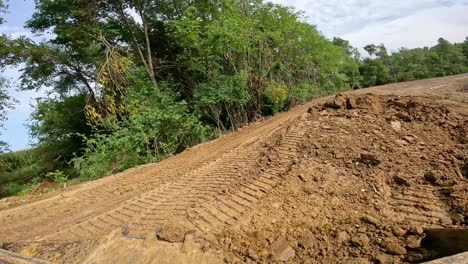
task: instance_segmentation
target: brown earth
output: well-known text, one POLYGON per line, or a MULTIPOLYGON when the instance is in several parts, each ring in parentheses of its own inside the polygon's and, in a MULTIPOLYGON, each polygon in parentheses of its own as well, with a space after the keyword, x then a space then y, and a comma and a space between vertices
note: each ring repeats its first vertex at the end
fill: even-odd
POLYGON ((56 263, 255 263, 273 262, 308 263, 394 263, 417 262, 437 256, 435 252, 420 248, 421 240, 431 228, 466 228, 468 224, 468 87, 468 74, 364 89, 316 100, 264 121, 250 125, 236 132, 197 146, 159 163, 144 165, 115 175, 48 194, 4 199, 0 201, 0 241, 2 248, 24 256, 56 263))

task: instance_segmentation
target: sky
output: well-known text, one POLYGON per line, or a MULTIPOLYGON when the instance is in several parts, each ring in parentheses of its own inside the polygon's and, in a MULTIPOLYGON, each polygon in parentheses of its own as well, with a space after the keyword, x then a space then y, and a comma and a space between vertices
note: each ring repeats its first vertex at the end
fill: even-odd
MULTIPOLYGON (((462 42, 468 34, 468 0, 272 0, 276 3, 294 7, 298 11, 303 11, 304 19, 313 24, 328 38, 339 37, 349 40, 352 45, 358 48, 363 52, 362 47, 368 44, 377 44, 384 43, 390 51, 396 51, 402 47, 412 48, 436 45, 439 36, 453 42, 462 42)), ((14 110, 10 111, 1 138, 10 144, 12 150, 26 149, 34 140, 29 138, 27 125, 36 98, 44 95, 44 91, 34 92, 23 92, 17 91, 14 82, 20 75, 17 69, 8 69, 0 75, 13 81, 13 85, 9 89, 9 94, 19 101, 14 110)), ((0 33, 5 33, 13 36, 26 35, 30 36, 29 32, 23 28, 24 22, 34 13, 34 0, 9 0, 9 13, 5 15, 6 23, 0 26, 0 33)))

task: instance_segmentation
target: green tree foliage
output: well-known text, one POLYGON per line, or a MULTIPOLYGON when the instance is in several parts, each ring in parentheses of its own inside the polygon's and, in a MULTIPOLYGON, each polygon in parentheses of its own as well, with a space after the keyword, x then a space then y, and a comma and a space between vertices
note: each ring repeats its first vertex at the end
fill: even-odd
POLYGON ((84 110, 87 98, 84 94, 78 94, 64 98, 58 98, 38 99, 36 108, 31 117, 32 121, 30 125, 30 133, 32 137, 38 139, 40 147, 46 150, 41 158, 46 165, 50 166, 45 170, 50 171, 63 168, 68 166, 68 162, 76 155, 80 155, 82 150, 85 146, 84 138, 90 136, 92 128, 86 120, 84 110))
POLYGON ((211 129, 207 126, 202 124, 197 116, 190 113, 188 106, 184 101, 178 100, 177 94, 173 93, 169 83, 160 83, 160 89, 155 89, 151 79, 137 71, 129 76, 133 88, 127 95, 127 106, 129 115, 117 123, 101 120, 108 125, 105 130, 96 131, 87 141, 87 147, 84 154, 73 161, 76 168, 84 179, 92 179, 120 171, 140 164, 157 161, 181 151, 186 148, 211 137, 211 129))
POLYGON ((440 37, 436 46, 429 48, 422 48, 410 49, 402 48, 398 51, 389 55, 384 45, 368 45, 364 48, 368 53, 371 58, 366 58, 362 61, 360 66, 361 82, 362 86, 369 86, 380 85, 395 82, 407 81, 434 77, 438 77, 463 73, 468 71, 468 57, 466 52, 468 44, 467 40, 463 43, 453 44, 440 37))
MULTIPOLYGON (((289 8, 260 1, 248 1, 248 5, 242 1, 222 1, 217 4, 221 7, 210 11, 209 16, 205 13, 206 6, 192 6, 185 11, 181 19, 173 22, 176 37, 183 51, 178 56, 178 62, 191 71, 190 82, 194 87, 197 102, 203 112, 213 119, 218 127, 234 128, 263 114, 285 109, 285 101, 304 94, 293 94, 293 87, 301 84, 316 85, 329 88, 342 88, 347 86, 350 81, 349 72, 357 72, 357 65, 347 50, 332 43, 319 34, 315 27, 301 21, 300 15, 289 8), (284 92, 284 100, 271 100, 272 91, 279 92, 284 92)), ((295 98, 302 101, 310 98, 295 98)))
MULTIPOLYGON (((3 124, 6 119, 7 110, 11 108, 12 106, 12 99, 8 94, 6 90, 7 84, 8 84, 6 79, 1 76, 0 77, 0 129, 3 128, 3 124)), ((1 15, 6 12, 7 5, 6 5, 5 1, 1 0, 0 1, 0 25, 4 23, 4 19, 1 15)), ((5 141, 1 140, 0 141, 0 154, 5 152, 9 150, 8 145, 5 141)), ((0 41, 2 41, 7 38, 3 33, 0 37, 0 41)))
POLYGON ((1 15, 2 15, 6 12, 7 4, 6 6, 6 1, 2 0, 0 0, 0 20, 0 24, 3 24, 4 23, 4 19, 1 15))

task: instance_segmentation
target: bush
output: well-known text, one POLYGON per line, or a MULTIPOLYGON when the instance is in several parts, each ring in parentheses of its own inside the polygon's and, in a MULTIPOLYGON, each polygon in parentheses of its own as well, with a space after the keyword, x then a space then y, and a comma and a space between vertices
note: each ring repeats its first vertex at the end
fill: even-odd
POLYGON ((136 78, 135 85, 128 94, 128 108, 131 115, 114 125, 107 124, 106 129, 99 132, 89 139, 83 156, 74 159, 73 164, 76 170, 80 172, 80 177, 86 179, 94 179, 130 168, 145 163, 158 161, 183 150, 188 147, 201 142, 212 135, 212 130, 200 123, 199 117, 191 113, 184 101, 176 102, 176 93, 170 92, 168 83, 161 83, 158 90, 149 82, 136 78))

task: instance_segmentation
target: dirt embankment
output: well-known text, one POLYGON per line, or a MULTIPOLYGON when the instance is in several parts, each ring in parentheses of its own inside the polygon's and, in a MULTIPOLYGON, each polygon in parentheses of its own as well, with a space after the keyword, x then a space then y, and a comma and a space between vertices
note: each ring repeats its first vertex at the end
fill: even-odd
POLYGON ((428 228, 466 228, 468 223, 468 94, 459 89, 468 85, 468 74, 452 77, 400 84, 352 92, 318 100, 214 141, 203 144, 162 162, 143 166, 120 174, 42 197, 3 200, 0 209, 0 241, 4 248, 28 257, 33 257, 56 263, 223 263, 258 263, 273 262, 310 263, 394 263, 416 262, 437 257, 440 253, 420 246, 427 244, 428 228))

